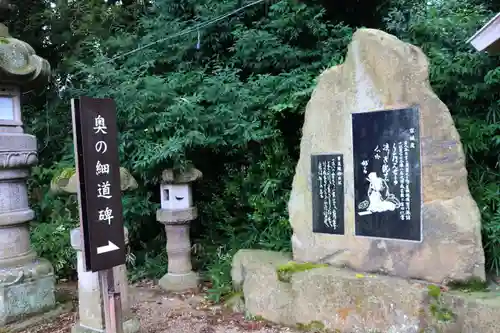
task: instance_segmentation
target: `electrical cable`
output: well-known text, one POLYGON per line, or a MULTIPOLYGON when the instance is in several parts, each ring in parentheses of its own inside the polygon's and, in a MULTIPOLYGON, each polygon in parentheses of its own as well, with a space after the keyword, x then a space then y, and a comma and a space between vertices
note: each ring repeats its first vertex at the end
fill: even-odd
POLYGON ((148 48, 162 42, 176 38, 193 32, 198 31, 202 28, 209 26, 222 20, 235 14, 236 14, 245 9, 263 2, 267 1, 269 0, 257 0, 237 9, 222 15, 206 22, 200 23, 193 27, 189 28, 170 36, 165 37, 155 41, 142 46, 136 48, 132 50, 115 56, 103 62, 96 64, 98 65, 105 64, 128 55, 135 53, 148 48))

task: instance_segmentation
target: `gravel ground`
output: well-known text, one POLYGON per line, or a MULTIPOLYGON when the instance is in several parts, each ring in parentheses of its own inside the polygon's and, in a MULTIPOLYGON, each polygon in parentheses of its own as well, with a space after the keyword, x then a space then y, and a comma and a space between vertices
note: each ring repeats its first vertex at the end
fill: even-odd
MULTIPOLYGON (((254 321, 245 319, 244 315, 240 313, 233 313, 220 306, 206 301, 204 293, 194 293, 190 292, 177 294, 164 292, 151 282, 144 282, 130 287, 131 309, 141 323, 140 333, 261 333, 298 333, 299 331, 286 327, 282 327, 262 321, 254 321)), ((78 314, 74 311, 62 315, 48 323, 24 331, 23 333, 69 333, 73 324, 77 321, 78 314)), ((76 310, 77 301, 76 296, 76 286, 71 284, 58 286, 59 291, 73 296, 76 310)))

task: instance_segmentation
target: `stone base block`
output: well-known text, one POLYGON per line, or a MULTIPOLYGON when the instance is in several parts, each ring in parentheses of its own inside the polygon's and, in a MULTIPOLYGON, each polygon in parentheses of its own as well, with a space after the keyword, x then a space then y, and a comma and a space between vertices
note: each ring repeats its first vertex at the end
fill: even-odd
POLYGON ((0 325, 4 325, 54 308, 56 303, 55 298, 55 280, 52 266, 47 260, 41 259, 36 259, 27 263, 14 267, 9 267, 0 269, 0 325))
POLYGON ((254 250, 240 250, 233 259, 232 276, 234 287, 243 291, 246 311, 274 322, 292 326, 319 325, 335 332, 350 333, 354 332, 415 333, 435 332, 448 333, 500 333, 500 322, 497 317, 500 312, 500 294, 492 292, 465 293, 457 291, 440 291, 435 298, 430 290, 437 289, 425 282, 394 277, 359 273, 345 269, 333 267, 312 268, 306 271, 292 273, 289 280, 279 281, 277 271, 279 266, 289 262, 292 258, 291 254, 254 250))
POLYGON ((190 289, 194 289, 198 288, 199 281, 199 277, 197 273, 192 271, 186 274, 177 274, 167 273, 159 280, 159 284, 164 290, 169 291, 185 291, 190 289))
MULTIPOLYGON (((139 332, 140 328, 140 324, 138 319, 134 318, 127 320, 123 323, 123 333, 135 333, 139 332)), ((106 333, 106 330, 91 328, 80 325, 80 323, 78 323, 73 326, 70 333, 106 333)))
POLYGON ((53 309, 39 314, 30 316, 24 320, 19 320, 5 326, 0 329, 0 332, 3 332, 2 329, 6 332, 13 333, 19 333, 26 332, 30 329, 55 320, 61 315, 68 312, 72 311, 73 307, 73 302, 69 301, 58 305, 53 309))

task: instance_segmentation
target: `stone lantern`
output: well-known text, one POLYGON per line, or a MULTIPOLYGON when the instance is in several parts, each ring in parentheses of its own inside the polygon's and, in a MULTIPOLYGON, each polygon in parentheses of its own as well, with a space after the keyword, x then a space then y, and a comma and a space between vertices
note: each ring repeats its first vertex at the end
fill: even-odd
POLYGON ((160 185, 161 195, 161 208, 157 212, 157 220, 165 226, 167 240, 168 272, 160 279, 159 284, 162 288, 168 291, 181 291, 198 288, 199 279, 198 275, 192 271, 191 256, 191 246, 189 232, 190 222, 197 218, 197 209, 193 205, 191 183, 201 178, 202 174, 199 170, 192 168, 183 173, 176 174, 170 169, 165 170, 162 175, 162 181, 160 185))
MULTIPOLYGON (((72 229, 70 233, 71 245, 77 254, 78 292, 79 304, 78 308, 79 316, 78 321, 72 328, 71 333, 99 333, 106 332, 104 310, 104 305, 102 297, 102 292, 97 272, 85 271, 83 255, 83 245, 79 227, 72 229)), ((113 268, 115 283, 115 290, 119 290, 120 294, 122 310, 123 330, 124 333, 137 333, 140 329, 140 325, 138 320, 132 312, 130 306, 126 265, 121 265, 113 268)), ((78 193, 79 182, 75 168, 67 168, 51 180, 51 192, 57 195, 63 195, 67 194, 74 195, 78 193)), ((120 188, 122 192, 135 190, 138 186, 137 182, 126 168, 120 167, 120 188)), ((128 244, 128 230, 124 226, 125 244, 128 244)))
MULTIPOLYGON (((50 309, 55 306, 54 286, 55 282, 52 265, 47 261, 38 257, 31 247, 29 235, 29 223, 34 217, 34 212, 29 208, 26 180, 29 176, 29 168, 37 163, 37 144, 35 136, 23 133, 20 98, 21 89, 47 83, 50 72, 50 65, 46 60, 36 55, 32 47, 26 43, 10 36, 7 27, 0 23, 0 326, 13 321, 17 318, 50 309)), ((7 17, 12 7, 6 0, 0 0, 0 22, 7 17)))

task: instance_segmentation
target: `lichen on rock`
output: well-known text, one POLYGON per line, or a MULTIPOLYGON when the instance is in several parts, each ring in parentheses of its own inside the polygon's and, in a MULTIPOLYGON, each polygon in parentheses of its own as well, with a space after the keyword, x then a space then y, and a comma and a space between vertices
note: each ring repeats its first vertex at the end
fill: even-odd
POLYGON ((51 69, 48 61, 35 54, 35 50, 30 45, 25 42, 10 36, 7 27, 0 23, 0 81, 27 87, 30 87, 34 85, 43 84, 47 82, 49 78, 51 69))
POLYGON ((307 263, 299 263, 291 261, 283 265, 280 265, 277 269, 278 280, 282 282, 290 282, 291 277, 293 273, 302 272, 313 269, 318 268, 328 267, 328 264, 320 264, 305 262, 307 263))
MULTIPOLYGON (((58 175, 54 176, 51 181, 51 185, 50 189, 52 193, 57 194, 73 194, 77 193, 78 187, 78 181, 76 172, 75 168, 64 168, 58 175)), ((126 168, 120 167, 120 185, 121 191, 128 191, 136 189, 138 185, 136 180, 126 168)))

